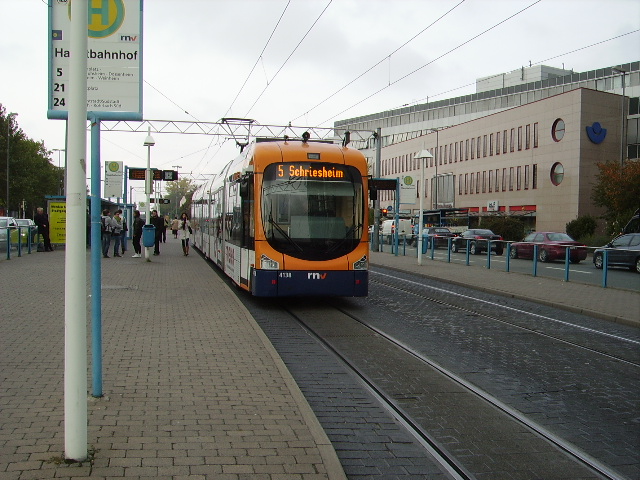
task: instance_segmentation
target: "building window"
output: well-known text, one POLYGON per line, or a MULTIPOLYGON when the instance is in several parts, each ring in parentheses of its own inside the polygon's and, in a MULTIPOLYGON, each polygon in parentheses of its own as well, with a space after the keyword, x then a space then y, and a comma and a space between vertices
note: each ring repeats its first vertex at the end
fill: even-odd
POLYGON ((490 170, 488 173, 488 192, 491 193, 492 193, 492 186, 493 170, 490 170))
POLYGON ((552 165, 550 175, 551 181, 553 185, 558 186, 562 182, 564 175, 564 168, 562 164, 557 162, 552 165))
POLYGON ((503 153, 506 154, 507 152, 507 143, 508 139, 507 134, 507 130, 504 130, 503 133, 503 153))
POLYGON ((471 159, 474 159, 475 157, 475 138, 472 138, 471 141, 471 159))
POLYGON ((501 145, 500 136, 500 132, 496 132, 496 155, 499 155, 500 153, 501 145))
POLYGON ((468 174, 465 174, 464 187, 464 193, 467 194, 468 192, 468 174))
POLYGON ((517 190, 521 190, 521 166, 518 166, 517 169, 516 184, 516 188, 517 190))
POLYGON ((441 145, 439 148, 439 152, 437 162, 438 165, 442 165, 442 152, 443 148, 441 145))
POLYGON ((476 194, 478 194, 480 190, 480 172, 477 172, 476 179, 476 191, 475 189, 476 194))
POLYGON ((468 161, 469 159, 469 140, 468 138, 465 142, 465 161, 468 161))
POLYGON ((507 190, 506 185, 507 187, 506 180, 506 168, 503 168, 502 171, 502 190, 503 192, 507 190))
POLYGON ((527 124, 525 128, 525 149, 527 149, 527 150, 531 148, 530 141, 530 124, 527 124))
POLYGON ((518 129, 518 151, 521 151, 522 149, 522 139, 522 126, 519 126, 518 129))
POLYGON ((510 167, 509 172, 509 191, 512 191, 513 189, 514 177, 514 167, 510 167))
POLYGON ((555 142, 559 142, 563 139, 565 132, 565 124, 563 120, 559 118, 558 117, 553 124, 552 129, 552 137, 555 142))
POLYGON ((498 192, 500 191, 499 172, 499 169, 496 169, 495 172, 495 191, 498 192))
POLYGON ((453 145, 455 145, 454 159, 454 163, 457 163, 458 161, 458 144, 457 142, 453 145))
POLYGON ((458 190, 459 190, 458 194, 461 195, 462 195, 462 175, 459 175, 458 178, 458 190))
POLYGON ((533 148, 537 148, 538 146, 538 124, 536 121, 533 126, 533 148))
POLYGON ((472 194, 474 193, 475 179, 474 173, 471 173, 470 180, 470 188, 469 193, 472 194))
POLYGON ((532 189, 537 189, 537 164, 533 164, 532 167, 532 189))
POLYGON ((494 135, 492 132, 489 137, 489 156, 493 156, 494 148, 494 135))
POLYGON ((483 138, 483 157, 486 157, 487 155, 487 135, 484 135, 483 138))
POLYGON ((486 193, 486 171, 483 171, 482 174, 482 193, 486 193))
POLYGON ((513 127, 510 131, 510 152, 514 152, 515 148, 515 130, 513 127))
POLYGON ((529 187, 529 165, 525 165, 524 174, 524 188, 526 191, 529 187))
POLYGON ((452 162, 453 150, 453 144, 450 144, 449 147, 449 162, 450 164, 454 162, 452 162))
POLYGON ((477 158, 481 158, 481 138, 483 137, 477 137, 477 149, 476 154, 477 158))

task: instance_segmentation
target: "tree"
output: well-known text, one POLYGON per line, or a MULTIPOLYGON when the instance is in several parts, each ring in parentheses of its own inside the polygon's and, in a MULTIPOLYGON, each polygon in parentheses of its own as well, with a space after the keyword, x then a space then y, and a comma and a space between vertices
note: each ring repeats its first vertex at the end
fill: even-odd
POLYGON ((171 201, 169 211, 178 216, 183 212, 188 212, 190 211, 192 196, 197 187, 191 179, 183 178, 172 182, 166 182, 166 192, 164 198, 171 201), (181 198, 185 198, 185 203, 180 207, 181 198))
POLYGON ((607 212, 602 216, 607 222, 607 233, 612 234, 619 232, 633 214, 640 206, 640 161, 628 161, 623 165, 617 162, 598 163, 599 172, 593 192, 592 199, 597 206, 604 207, 607 212))
POLYGON ((9 135, 9 205, 7 210, 11 212, 23 212, 27 216, 31 216, 34 212, 36 207, 45 205, 45 195, 58 195, 59 183, 62 177, 61 169, 54 166, 49 159, 51 152, 47 151, 42 141, 38 142, 27 137, 17 124, 18 117, 14 117, 9 125, 6 109, 0 103, 0 163, 4 168, 0 168, 0 191, 4 193, 0 201, 0 205, 6 207, 6 191, 7 177, 6 173, 7 145, 7 131, 9 135))

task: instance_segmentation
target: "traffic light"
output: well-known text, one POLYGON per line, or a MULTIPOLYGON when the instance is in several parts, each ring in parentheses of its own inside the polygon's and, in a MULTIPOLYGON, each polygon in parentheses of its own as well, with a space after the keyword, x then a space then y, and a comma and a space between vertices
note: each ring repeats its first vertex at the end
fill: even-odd
POLYGON ((381 215, 383 216, 387 216, 388 210, 386 208, 382 208, 384 209, 381 209, 381 215))

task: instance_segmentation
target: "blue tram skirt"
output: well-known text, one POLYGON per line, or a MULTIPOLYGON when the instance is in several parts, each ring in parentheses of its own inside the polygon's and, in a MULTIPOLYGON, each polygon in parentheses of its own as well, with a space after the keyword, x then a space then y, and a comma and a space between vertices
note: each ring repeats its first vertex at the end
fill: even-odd
POLYGON ((364 270, 346 271, 284 271, 259 270, 253 269, 251 283, 251 291, 253 295, 263 297, 298 296, 329 296, 362 297, 368 295, 368 271, 364 270))

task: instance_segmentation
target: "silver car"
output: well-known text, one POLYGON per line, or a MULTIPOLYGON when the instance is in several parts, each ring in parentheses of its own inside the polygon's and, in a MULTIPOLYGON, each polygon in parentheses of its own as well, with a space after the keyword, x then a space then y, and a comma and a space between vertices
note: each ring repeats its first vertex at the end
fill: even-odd
POLYGON ((0 251, 6 251, 7 245, 7 236, 9 233, 11 240, 11 244, 13 245, 17 244, 18 236, 18 225, 15 219, 16 218, 3 216, 4 217, 0 217, 0 251))

